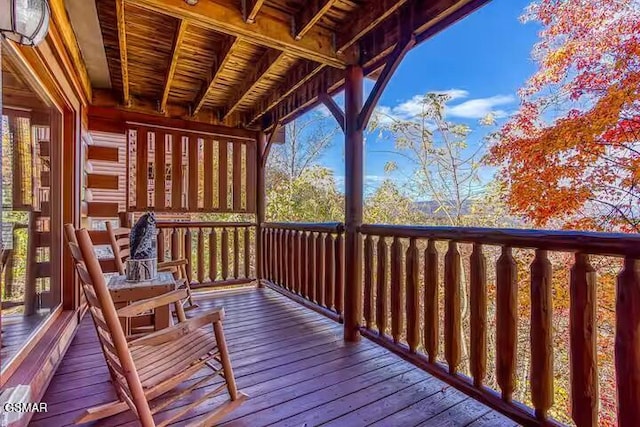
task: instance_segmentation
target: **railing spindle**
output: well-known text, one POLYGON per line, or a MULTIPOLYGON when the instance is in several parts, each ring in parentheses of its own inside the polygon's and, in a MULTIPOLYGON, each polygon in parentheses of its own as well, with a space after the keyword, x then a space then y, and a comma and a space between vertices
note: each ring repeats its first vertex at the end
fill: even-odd
POLYGON ((204 243, 204 234, 202 228, 198 228, 197 249, 198 252, 197 257, 197 268, 198 270, 197 275, 199 283, 204 283, 205 272, 204 261, 205 256, 204 243))
POLYGON ((285 257, 284 249, 284 236, 285 230, 279 229, 277 236, 277 245, 278 249, 277 250, 278 256, 277 260, 278 278, 278 285, 284 286, 285 277, 284 264, 284 255, 285 257))
POLYGON ((315 294, 316 298, 316 302, 320 305, 324 305, 324 261, 324 239, 322 233, 317 233, 315 244, 316 248, 316 290, 315 294))
POLYGON ((279 242, 279 235, 281 231, 278 229, 274 229, 273 232, 273 279, 274 283, 280 284, 279 258, 280 257, 279 242))
POLYGON ((385 334, 387 326, 388 317, 387 313, 388 309, 387 298, 388 293, 387 290, 387 245, 384 237, 379 237, 377 245, 377 261, 376 294, 376 323, 378 331, 381 336, 385 334))
POLYGON ((186 228, 184 235, 184 244, 185 258, 187 261, 186 270, 189 283, 193 282, 192 264, 193 266, 192 259, 192 234, 190 228, 186 228))
POLYGON ((547 251, 538 249, 535 253, 535 257, 531 267, 531 321, 530 332, 531 354, 531 365, 530 378, 532 399, 537 419, 546 420, 548 411, 553 403, 553 354, 552 331, 552 295, 551 291, 552 267, 547 255, 547 251))
POLYGON ((158 249, 157 248, 158 254, 158 262, 164 262, 165 260, 165 233, 163 228, 160 228, 158 231, 157 241, 158 249))
POLYGON ((288 260, 288 240, 289 230, 282 230, 281 239, 281 247, 282 251, 281 256, 282 278, 282 284, 281 284, 284 288, 289 289, 290 287, 289 281, 288 260))
POLYGON ((222 228, 221 241, 221 263, 222 279, 226 281, 229 277, 229 238, 228 231, 226 227, 222 228))
POLYGON ((598 424, 598 382, 596 332, 596 285, 596 272, 590 264, 588 255, 576 252, 574 265, 571 269, 570 292, 570 339, 571 361, 571 389, 572 417, 578 427, 593 426, 598 424))
POLYGON ((615 360, 618 400, 618 425, 622 427, 635 426, 640 418, 640 262, 628 256, 624 259, 624 266, 617 279, 616 318, 615 360))
POLYGON ((419 318, 419 269, 418 265, 419 259, 419 255, 416 243, 416 239, 412 238, 406 253, 406 305, 407 327, 407 342, 411 352, 415 352, 419 344, 420 339, 419 318))
POLYGON ((171 243, 171 254, 172 260, 176 260, 180 259, 180 247, 179 241, 180 243, 179 229, 175 228, 172 228, 171 243))
POLYGON ((433 239, 429 239, 427 246, 424 253, 424 275, 425 283, 424 306, 425 314, 424 337, 424 346, 429 358, 429 363, 435 363, 437 356, 439 344, 439 316, 438 301, 439 297, 438 290, 438 253, 433 239))
POLYGON ((497 298, 496 343, 497 347, 496 354, 496 371, 497 381, 502 391, 502 397, 504 401, 511 402, 515 387, 517 330, 517 268, 512 253, 512 247, 503 246, 502 253, 497 262, 496 272, 497 276, 497 298))
POLYGON ((471 347, 470 356, 470 369, 474 384, 478 388, 482 386, 486 374, 487 356, 486 342, 487 332, 487 301, 486 278, 486 259, 483 253, 481 244, 474 243, 472 253, 470 259, 470 338, 471 347))
POLYGON ((304 254, 303 252, 304 232, 300 231, 296 231, 294 237, 295 247, 296 275, 295 273, 296 283, 295 290, 297 294, 302 295, 302 289, 304 281, 303 270, 303 265, 304 254))
POLYGON ((289 288, 293 292, 295 292, 296 285, 295 268, 295 263, 296 259, 295 254, 295 234, 296 234, 294 230, 290 230, 289 234, 288 245, 288 256, 289 288))
POLYGON ((251 278, 250 264, 251 256, 251 245, 250 230, 247 226, 244 231, 243 243, 244 245, 244 278, 251 278))
POLYGON ((344 296, 344 276, 345 272, 344 263, 344 235, 340 232, 335 241, 335 245, 336 249, 335 254, 335 283, 334 306, 337 313, 341 315, 343 310, 344 296))
POLYGON ((373 318, 373 259, 374 255, 373 248, 373 240, 371 235, 367 235, 364 241, 364 251, 363 255, 364 261, 364 293, 363 312, 366 326, 369 330, 372 326, 373 318))
POLYGON ((332 233, 327 233, 324 244, 325 254, 325 279, 325 295, 324 299, 326 308, 331 308, 333 304, 334 298, 335 274, 334 249, 334 239, 332 233))
POLYGON ((461 323, 461 273, 460 269, 461 261, 456 241, 449 241, 447 253, 445 255, 445 317, 444 321, 445 325, 445 357, 451 374, 456 373, 461 360, 461 338, 462 334, 461 323))
POLYGON ((402 332, 403 320, 403 309, 402 305, 403 299, 402 272, 402 244, 399 238, 395 236, 391 248, 391 309, 392 335, 394 342, 398 343, 402 332))
POLYGON ((209 235, 209 277, 211 282, 215 281, 217 277, 217 238, 215 228, 211 227, 209 235))
POLYGON ((306 298, 308 298, 309 292, 309 280, 308 282, 309 274, 309 258, 308 245, 309 237, 308 233, 303 231, 301 238, 301 245, 302 259, 303 261, 301 267, 301 295, 306 298))
POLYGON ((239 231, 237 227, 234 227, 233 232, 233 277, 238 279, 239 275, 239 252, 240 254, 239 247, 239 231))
POLYGON ((308 275, 308 293, 307 298, 311 301, 316 301, 316 288, 315 283, 316 275, 315 277, 316 265, 317 259, 315 250, 316 246, 315 244, 316 234, 314 233, 309 233, 308 246, 308 262, 309 266, 308 275))

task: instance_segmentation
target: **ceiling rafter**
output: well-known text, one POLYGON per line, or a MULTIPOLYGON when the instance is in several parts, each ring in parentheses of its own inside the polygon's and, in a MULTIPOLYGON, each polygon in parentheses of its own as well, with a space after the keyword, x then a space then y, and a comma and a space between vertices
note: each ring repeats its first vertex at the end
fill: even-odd
POLYGON ((125 0, 116 0, 116 13, 120 58, 123 92, 123 103, 126 107, 131 104, 129 85, 128 66, 127 51, 126 32, 125 9, 125 0))
POLYGON ((257 84, 277 66, 286 56, 284 52, 268 49, 260 58, 253 69, 253 72, 248 75, 243 82, 238 85, 238 89, 234 94, 231 100, 226 107, 222 114, 222 121, 226 120, 229 116, 232 113, 238 108, 248 95, 254 92, 257 84))
POLYGON ((272 91, 268 96, 259 101, 257 107, 253 110, 248 119, 249 126, 254 123, 270 110, 279 104, 284 99, 306 83, 325 68, 325 65, 303 60, 291 68, 287 73, 282 83, 276 91, 272 91))
POLYGON ((337 51, 343 52, 384 21, 406 4, 409 0, 378 0, 375 2, 370 2, 361 8, 361 12, 357 16, 344 32, 337 34, 336 41, 337 51))
POLYGON ((264 4, 265 0, 242 0, 243 18, 246 23, 254 23, 259 12, 261 8, 264 4))
POLYGON ((329 31, 315 27, 309 30, 306 36, 300 40, 296 40, 291 33, 290 25, 285 22, 265 14, 261 19, 252 24, 246 23, 233 5, 220 3, 212 1, 201 1, 193 6, 189 6, 182 0, 127 0, 128 3, 150 10, 184 19, 206 28, 240 38, 244 38, 254 44, 284 51, 294 56, 311 60, 338 68, 344 68, 346 63, 343 55, 335 52, 333 40, 333 34, 329 31))
POLYGON ((209 81, 205 83, 193 103, 192 114, 194 116, 200 111, 209 93, 218 81, 221 75, 221 71, 223 70, 237 48, 241 40, 233 36, 232 38, 227 39, 220 51, 216 56, 209 81))
POLYGON ((339 0, 310 0, 293 17, 293 24, 292 22, 293 33, 296 40, 302 39, 311 29, 331 8, 339 0))
POLYGON ((180 19, 176 31, 173 44, 170 64, 166 75, 163 93, 160 105, 160 112, 165 112, 172 83, 175 73, 179 56, 179 52, 186 33, 186 29, 189 24, 184 20, 180 19))

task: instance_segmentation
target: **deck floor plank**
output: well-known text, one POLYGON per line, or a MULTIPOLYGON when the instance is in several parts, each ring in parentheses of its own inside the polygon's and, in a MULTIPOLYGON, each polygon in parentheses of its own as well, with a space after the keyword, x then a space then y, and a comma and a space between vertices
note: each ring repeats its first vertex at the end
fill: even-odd
MULTIPOLYGON (((478 427, 493 425, 514 426, 513 422, 427 374, 364 338, 358 343, 344 343, 342 326, 304 307, 269 289, 250 290, 198 295, 196 299, 199 306, 190 316, 218 307, 225 308, 224 328, 238 387, 250 397, 242 406, 224 419, 222 426, 308 426, 323 425, 340 426, 471 425, 478 427)), ((91 320, 88 315, 82 322, 43 399, 49 406, 49 412, 35 415, 30 425, 35 427, 70 426, 85 408, 113 401, 116 397, 91 320)), ((176 402, 155 416, 158 422, 169 417, 191 401, 216 388, 220 378, 199 387, 188 396, 176 402)), ((139 425, 132 413, 128 412, 85 425, 111 427, 131 427, 139 425)), ((227 398, 226 394, 208 400, 172 425, 181 426, 199 419, 214 405, 227 398)), ((186 387, 195 383, 204 370, 181 386, 186 387)))

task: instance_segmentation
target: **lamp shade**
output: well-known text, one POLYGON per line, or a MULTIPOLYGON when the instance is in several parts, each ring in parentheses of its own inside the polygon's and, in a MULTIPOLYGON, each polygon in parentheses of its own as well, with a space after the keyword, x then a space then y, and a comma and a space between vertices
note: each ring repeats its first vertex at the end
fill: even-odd
POLYGON ((48 0, 0 0, 0 33, 8 39, 27 46, 34 46, 40 43, 45 37, 48 31, 50 11, 49 9, 48 0))

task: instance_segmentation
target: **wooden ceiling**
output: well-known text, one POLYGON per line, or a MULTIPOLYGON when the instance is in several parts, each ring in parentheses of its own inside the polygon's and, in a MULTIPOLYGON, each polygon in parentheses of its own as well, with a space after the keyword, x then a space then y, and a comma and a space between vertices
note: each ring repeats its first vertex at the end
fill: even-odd
POLYGON ((94 105, 119 104, 125 108, 237 127, 268 128, 277 122, 286 123, 316 105, 320 96, 325 93, 333 94, 342 89, 345 65, 359 62, 365 69, 365 74, 375 76, 402 37, 410 34, 420 42, 481 6, 489 0, 201 0, 193 7, 182 0, 95 0, 111 79, 111 92, 95 91, 94 105))

